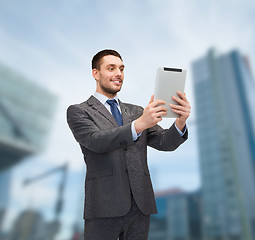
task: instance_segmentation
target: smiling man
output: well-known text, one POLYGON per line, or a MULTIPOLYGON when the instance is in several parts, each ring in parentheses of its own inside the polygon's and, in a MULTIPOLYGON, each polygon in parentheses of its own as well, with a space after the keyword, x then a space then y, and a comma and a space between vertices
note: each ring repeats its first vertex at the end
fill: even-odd
POLYGON ((188 133, 186 127, 186 121, 190 114, 190 105, 184 93, 178 92, 179 98, 172 97, 179 105, 171 105, 171 110, 181 115, 169 129, 162 129, 157 123, 162 120, 161 116, 166 114, 167 108, 161 105, 166 103, 160 100, 154 101, 153 95, 145 109, 137 105, 122 103, 118 98, 117 94, 121 89, 124 78, 124 65, 120 54, 113 50, 102 50, 95 55, 92 60, 92 74, 96 82, 96 92, 85 102, 70 106, 67 111, 67 122, 81 148, 87 168, 85 184, 85 198, 84 217, 85 221, 84 240, 91 240, 131 240, 147 240, 151 214, 157 213, 154 194, 147 163, 147 146, 164 151, 173 151, 188 138, 188 133))

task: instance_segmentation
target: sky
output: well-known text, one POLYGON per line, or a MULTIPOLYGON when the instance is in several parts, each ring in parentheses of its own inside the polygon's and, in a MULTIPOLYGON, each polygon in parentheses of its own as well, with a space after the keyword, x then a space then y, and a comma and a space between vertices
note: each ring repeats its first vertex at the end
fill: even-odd
MULTIPOLYGON (((251 0, 234 0, 230 1, 222 0, 209 1, 165 0, 117 1, 113 0, 103 1, 76 0, 72 1, 62 0, 40 0, 36 1, 28 0, 21 1, 17 0, 8 1, 0 0, 0 62, 18 72, 47 89, 58 96, 57 109, 49 136, 47 145, 45 150, 36 156, 32 156, 12 170, 12 185, 8 223, 10 224, 18 213, 23 209, 30 207, 43 210, 46 219, 52 219, 54 204, 57 197, 56 190, 61 177, 57 174, 35 185, 24 188, 22 182, 24 178, 34 176, 50 169, 68 162, 69 166, 68 179, 65 194, 66 204, 62 217, 66 230, 58 237, 62 239, 70 233, 70 227, 74 220, 81 218, 83 196, 85 167, 79 146, 75 141, 66 123, 66 110, 69 105, 85 101, 95 90, 95 82, 91 74, 91 60, 94 54, 103 49, 110 48, 117 50, 122 56, 125 64, 125 77, 123 86, 119 96, 122 101, 136 104, 146 107, 154 90, 155 77, 157 68, 161 66, 167 66, 187 69, 187 77, 185 91, 192 107, 192 111, 187 124, 189 131, 189 140, 174 152, 168 153, 148 149, 148 160, 155 191, 177 187, 187 191, 193 191, 199 188, 200 183, 195 108, 191 63, 198 58, 206 54, 209 49, 213 47, 221 53, 226 53, 233 49, 237 49, 243 54, 248 56, 253 70, 255 65, 255 30, 254 26, 255 18, 255 2, 251 0)), ((165 119, 159 124, 165 128, 171 126, 173 119, 165 119)))

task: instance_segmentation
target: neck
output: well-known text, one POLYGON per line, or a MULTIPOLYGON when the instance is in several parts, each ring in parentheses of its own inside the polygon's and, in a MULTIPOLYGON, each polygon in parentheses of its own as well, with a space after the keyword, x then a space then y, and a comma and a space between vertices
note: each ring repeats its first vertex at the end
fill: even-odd
POLYGON ((97 90, 95 91, 105 96, 110 99, 114 98, 117 94, 118 93, 113 94, 102 91, 97 90))

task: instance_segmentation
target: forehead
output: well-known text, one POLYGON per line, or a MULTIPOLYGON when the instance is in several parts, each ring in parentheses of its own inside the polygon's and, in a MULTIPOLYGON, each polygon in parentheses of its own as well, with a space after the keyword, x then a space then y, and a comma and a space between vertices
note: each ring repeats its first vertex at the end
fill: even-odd
POLYGON ((111 55, 106 55, 108 56, 104 56, 102 59, 101 65, 107 66, 108 65, 119 65, 117 66, 123 65, 123 61, 118 57, 111 55))

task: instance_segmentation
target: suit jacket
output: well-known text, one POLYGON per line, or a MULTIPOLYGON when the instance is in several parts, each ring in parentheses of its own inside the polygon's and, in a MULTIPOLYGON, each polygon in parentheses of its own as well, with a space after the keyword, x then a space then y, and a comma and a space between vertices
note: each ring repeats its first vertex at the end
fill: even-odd
POLYGON ((148 215, 157 213, 154 194, 147 163, 147 145, 156 149, 166 151, 173 151, 188 138, 187 130, 182 138, 173 124, 169 129, 163 129, 158 125, 143 131, 136 141, 133 141, 131 129, 131 123, 142 115, 144 109, 139 106, 119 102, 123 118, 123 126, 119 126, 112 115, 99 100, 92 95, 88 100, 80 104, 70 106, 67 111, 67 120, 75 138, 80 145, 87 168, 85 183, 85 195, 84 218, 89 219, 105 217, 112 217, 123 216, 128 213, 131 206, 131 191, 138 207, 144 215, 148 215))

